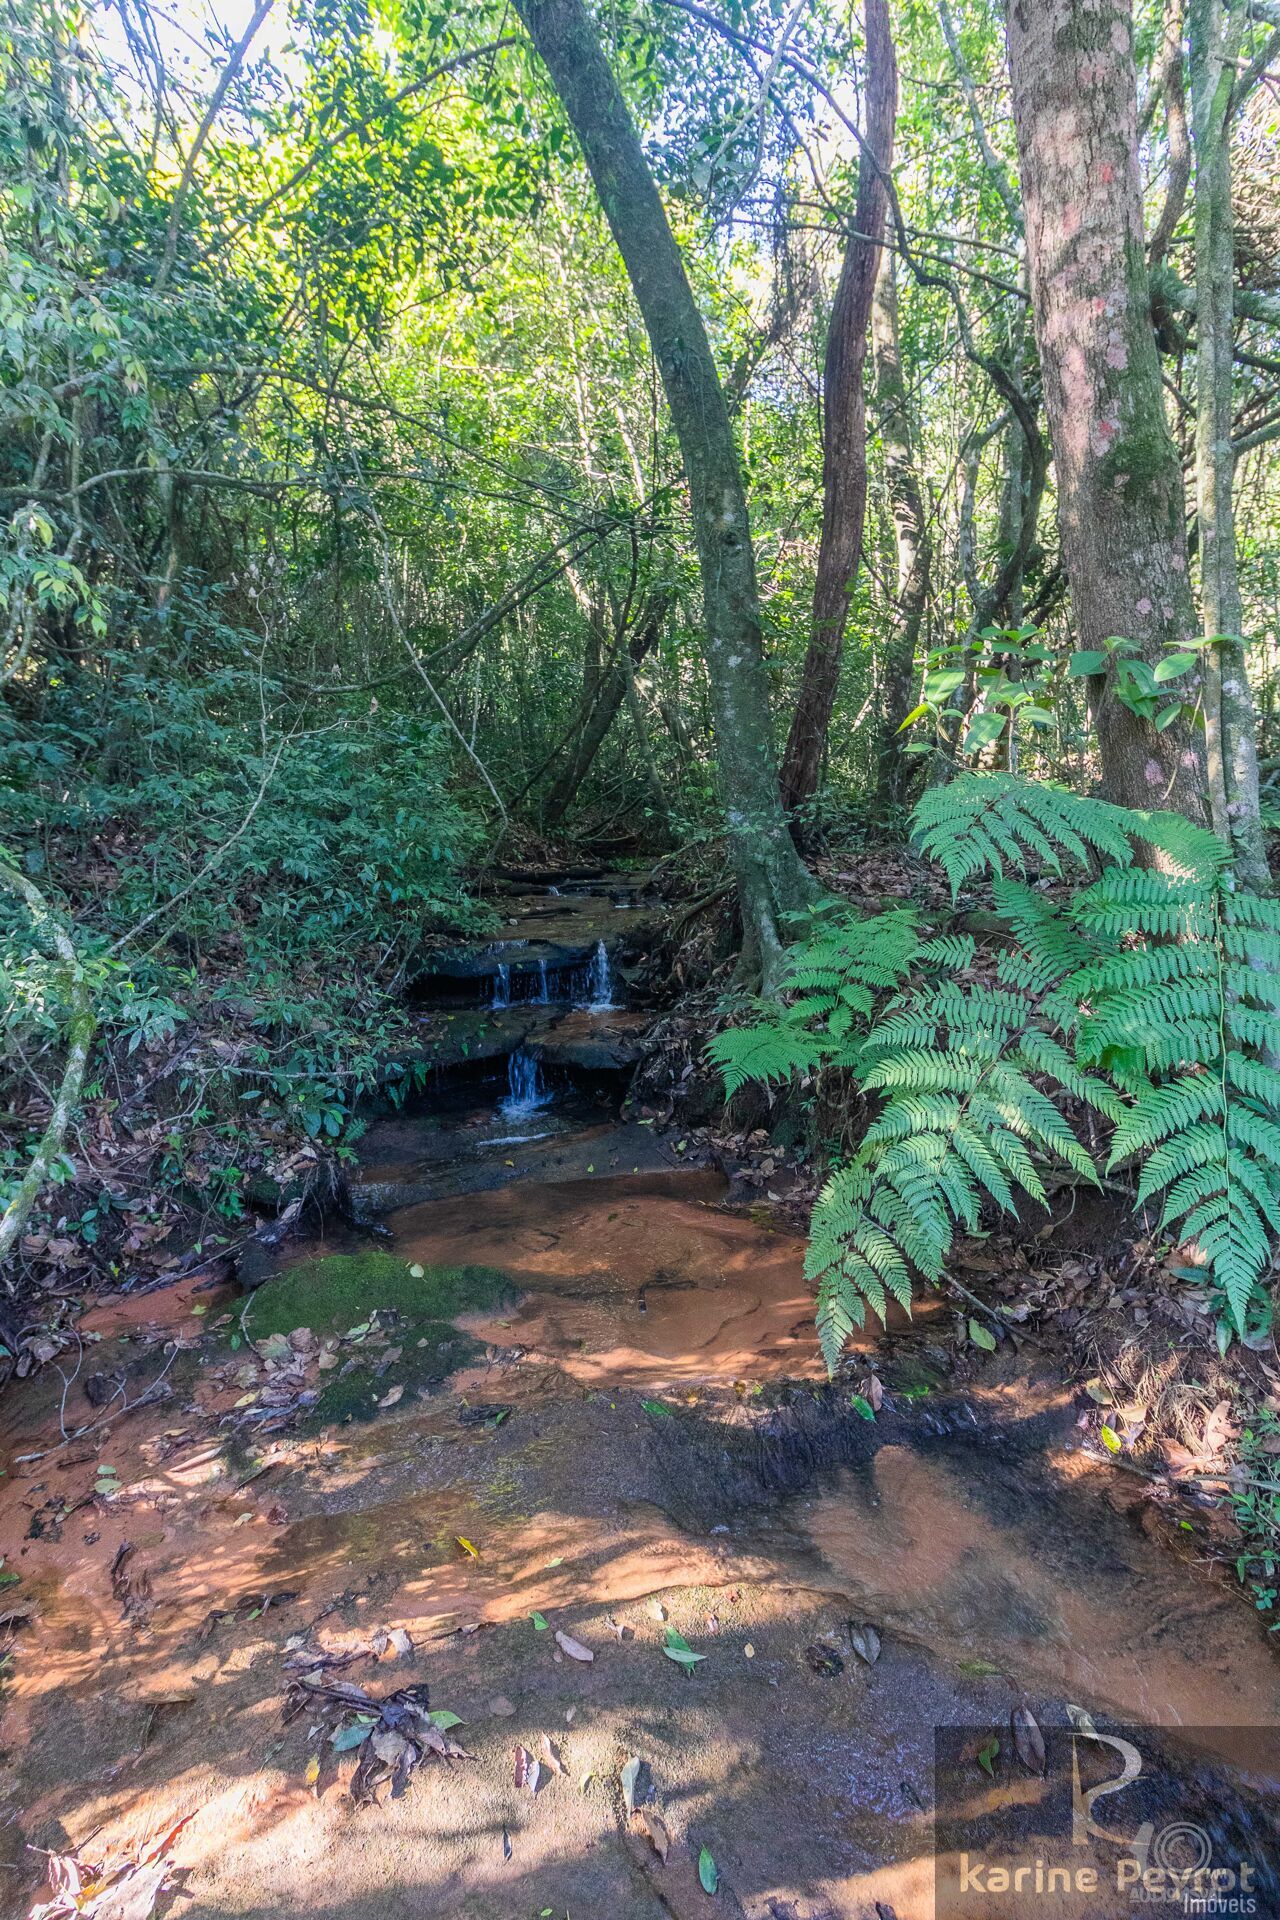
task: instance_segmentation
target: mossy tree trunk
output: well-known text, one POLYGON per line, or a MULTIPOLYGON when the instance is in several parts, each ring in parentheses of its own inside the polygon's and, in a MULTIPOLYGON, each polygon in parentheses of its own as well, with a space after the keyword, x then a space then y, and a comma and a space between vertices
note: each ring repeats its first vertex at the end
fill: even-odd
POLYGON ((782 917, 812 901, 817 890, 791 843, 781 802, 770 718, 754 557, 740 462, 723 391, 699 310, 630 114, 582 0, 517 0, 517 11, 547 69, 572 124, 636 297, 662 379, 688 482, 704 600, 703 647, 715 724, 718 779, 743 917, 745 949, 767 982, 775 975, 783 944, 782 917))
MULTIPOLYGON (((1188 574, 1182 468, 1166 422, 1157 350, 1151 324, 1138 161, 1136 85, 1129 0, 1011 0, 1007 16, 1008 47, 1035 324, 1055 463, 1063 558, 1080 649, 1101 651, 1113 635, 1133 640, 1151 667, 1198 630, 1188 574)), ((1172 807, 1195 819, 1205 818, 1203 760, 1190 728, 1177 721, 1161 732, 1117 698, 1114 663, 1089 683, 1107 797, 1135 808, 1172 807)))

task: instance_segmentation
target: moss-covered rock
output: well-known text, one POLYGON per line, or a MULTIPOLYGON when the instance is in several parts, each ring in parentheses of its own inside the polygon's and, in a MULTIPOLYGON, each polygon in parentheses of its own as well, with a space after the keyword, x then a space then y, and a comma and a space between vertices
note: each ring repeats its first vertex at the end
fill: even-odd
POLYGON ((461 1313, 497 1307, 515 1292, 511 1280, 498 1270, 481 1267, 422 1267, 379 1248, 352 1254, 334 1254, 293 1264, 258 1290, 245 1313, 245 1329, 253 1340, 307 1326, 319 1336, 343 1333, 368 1321, 373 1313, 393 1314, 410 1323, 449 1321, 461 1313))
POLYGON ((252 1342, 307 1326, 321 1339, 371 1327, 389 1338, 366 1348, 362 1340, 350 1349, 345 1366, 327 1377, 311 1418, 320 1425, 372 1417, 391 1386, 402 1384, 411 1390, 436 1384, 480 1353, 479 1344, 452 1324, 457 1315, 496 1308, 513 1298, 517 1290, 506 1274, 486 1267, 421 1267, 379 1248, 348 1255, 332 1255, 297 1263, 260 1287, 245 1310, 244 1331, 252 1342), (389 1341, 401 1349, 400 1358, 380 1375, 377 1370, 389 1341))

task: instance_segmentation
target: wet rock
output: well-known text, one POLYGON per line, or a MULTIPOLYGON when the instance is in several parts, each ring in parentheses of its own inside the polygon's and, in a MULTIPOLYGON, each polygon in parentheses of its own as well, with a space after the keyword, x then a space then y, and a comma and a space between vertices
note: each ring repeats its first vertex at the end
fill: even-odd
POLYGON ((621 1012, 601 1013, 574 1012, 564 1017, 531 1043, 530 1052, 549 1065, 571 1070, 612 1072, 624 1070, 635 1065, 642 1055, 650 1018, 642 1014, 621 1012))
POLYGON ((237 1264, 237 1277, 242 1289, 252 1291, 274 1278, 280 1270, 278 1254, 275 1249, 258 1240, 250 1240, 241 1252, 237 1264))

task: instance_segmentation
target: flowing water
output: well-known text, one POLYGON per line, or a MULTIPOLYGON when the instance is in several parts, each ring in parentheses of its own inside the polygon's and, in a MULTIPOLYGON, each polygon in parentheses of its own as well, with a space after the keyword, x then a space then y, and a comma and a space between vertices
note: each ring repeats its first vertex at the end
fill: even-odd
POLYGON ((538 1060, 521 1046, 511 1054, 508 1064, 508 1094, 500 1104, 500 1111, 509 1119, 516 1119, 539 1111, 550 1104, 552 1097, 550 1089, 545 1085, 538 1060))
MULTIPOLYGON (((188 1283, 105 1305, 83 1323, 96 1370, 124 1369, 132 1401, 177 1339, 170 1398, 61 1447, 58 1383, 42 1375, 0 1408, 0 1550, 29 1608, 0 1720, 0 1859, 22 1886, 26 1843, 54 1847, 101 1830, 115 1847, 141 1842, 185 1815, 181 1912, 202 1920, 302 1914, 356 1920, 398 1912, 491 1920, 541 1913, 618 1920, 735 1913, 756 1920, 935 1920, 935 1880, 979 1842, 997 1857, 1073 1858, 1068 1799, 1057 1798, 1072 1709, 1137 1740, 1142 1781, 1104 1804, 1111 1833, 1152 1823, 1145 1857, 1177 1868, 1189 1847, 1274 1860, 1268 1796, 1280 1782, 1278 1665, 1257 1620, 1203 1564, 1201 1518, 1169 1514, 1081 1446, 1074 1399, 1048 1364, 1002 1355, 958 1372, 937 1306, 862 1337, 887 1391, 874 1421, 824 1382, 799 1240, 727 1202, 727 1182, 645 1126, 616 1120, 616 1091, 551 1077, 520 1047, 499 1073, 434 1093, 421 1111, 375 1122, 361 1148, 377 1241, 339 1226, 289 1254, 323 1312, 317 1257, 378 1252, 402 1273, 497 1269, 506 1297, 459 1316, 453 1377, 414 1370, 441 1332, 393 1318, 375 1338, 373 1381, 360 1407, 264 1441, 227 1440, 262 1386, 250 1308, 188 1283), (279 1718, 298 1647, 376 1695, 425 1682, 475 1761, 420 1769, 404 1798, 353 1815, 325 1723, 279 1718), (622 1809, 617 1775, 631 1755, 649 1767, 670 1857, 622 1809), (1048 1742, 1047 1780, 1017 1760, 1011 1714, 1030 1710, 1048 1742), (544 1757, 538 1793, 512 1784, 515 1746, 544 1757), (703 1847, 722 1876, 715 1905, 696 1877, 703 1847), (407 1633, 411 1654, 375 1656, 376 1633, 407 1633), (665 1648, 672 1629, 699 1658, 689 1673, 665 1648), (104 1462, 118 1475, 119 1496, 93 1496, 104 1462)), ((1098 1920, 1139 1910, 1111 1881, 1096 1897, 938 1905, 936 1917, 1045 1913, 1098 1920)), ((1263 1872, 1257 1914, 1277 1912, 1275 1884, 1263 1872)), ((607 950, 588 1002, 612 996, 607 950)), ((1084 1742, 1087 1781, 1112 1750, 1084 1742)), ((1095 1835, 1082 1859, 1118 1853, 1095 1835)), ((360 1317, 381 1330, 375 1296, 360 1317)))
POLYGON ((586 981, 586 997, 584 1004, 588 1010, 596 1013, 614 1010, 613 985, 609 955, 604 940, 599 939, 587 970, 586 981))

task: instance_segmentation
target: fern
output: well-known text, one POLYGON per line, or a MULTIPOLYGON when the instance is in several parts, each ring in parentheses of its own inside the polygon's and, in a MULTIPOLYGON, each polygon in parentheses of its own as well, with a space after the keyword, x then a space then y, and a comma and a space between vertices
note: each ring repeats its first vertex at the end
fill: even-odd
POLYGON ((942 865, 956 894, 966 881, 980 874, 1025 873, 1033 863, 1054 874, 1062 873, 1064 860, 1087 869, 1095 857, 1125 869, 1133 863, 1135 839, 1156 848, 1187 876, 1219 867, 1225 853, 1215 837, 1176 814, 1140 813, 1049 785, 1024 781, 1011 775, 965 773, 925 794, 913 814, 913 842, 942 865))
POLYGON ((720 1071, 729 1098, 749 1081, 772 1086, 826 1065, 851 1065, 858 1051, 849 1041, 857 1025, 870 1015, 877 995, 899 983, 918 947, 916 915, 908 910, 896 910, 863 922, 849 915, 814 914, 808 935, 787 952, 778 1005, 756 1002, 751 1022, 724 1029, 707 1043, 707 1056, 720 1071))
POLYGON ((982 959, 970 935, 945 934, 919 944, 907 913, 861 923, 819 923, 790 959, 787 1003, 710 1043, 729 1086, 838 1061, 882 1104, 851 1163, 832 1174, 815 1205, 805 1271, 818 1285, 818 1327, 829 1367, 869 1310, 883 1316, 892 1298, 909 1308, 913 1275, 940 1280, 956 1230, 975 1231, 987 1206, 1014 1213, 1024 1197, 1045 1204, 1044 1170, 1056 1168, 1096 1181, 1095 1157, 1070 1120, 1072 1104, 1114 1125, 1107 1168, 1138 1167, 1137 1204, 1159 1199, 1162 1225, 1198 1251, 1236 1329, 1243 1333, 1280 1227, 1280 986, 1280 903, 1235 893, 1220 842, 1177 815, 1139 813, 1004 775, 964 775, 925 796, 915 813, 913 839, 943 864, 955 891, 980 873, 992 876, 994 904, 1014 944, 982 959), (1058 905, 1010 875, 1074 864, 1102 874, 1058 905), (1159 871, 1136 860, 1158 850, 1159 871))
POLYGON ((1271 1256, 1272 1236, 1280 1231, 1280 1074, 1259 1053, 1280 1053, 1280 903, 1231 893, 1217 871, 1194 882, 1157 873, 1105 875, 1074 904, 1080 924, 1122 933, 1130 943, 1121 953, 1082 969, 1077 985, 1089 1008, 1080 1030, 1080 1055, 1091 1064, 1109 1065, 1127 1089, 1129 1100, 1113 1137, 1109 1167, 1141 1162, 1137 1200, 1162 1199, 1161 1225, 1197 1247, 1240 1333, 1271 1256))
MULTIPOLYGON (((862 1086, 889 1096, 868 1130, 853 1164, 831 1179, 814 1208, 806 1272, 818 1282, 818 1329, 827 1365, 832 1368, 852 1330, 863 1323, 867 1306, 883 1317, 887 1290, 908 1307, 910 1273, 940 1281, 956 1229, 977 1230, 985 1201, 1014 1213, 1019 1193, 1046 1204, 1039 1166, 1065 1166, 1096 1181, 1093 1157, 1037 1081, 1054 1073, 1079 1098, 1105 1103, 1108 1089, 1079 1070, 1057 1036, 1055 1016, 1045 1012, 1071 971, 1078 971, 1089 950, 1051 905, 1025 888, 1004 883, 1001 910, 1020 932, 1021 948, 998 963, 996 982, 923 979, 888 1005, 862 1045, 862 1086)), ((930 958, 951 958, 934 941, 930 958)))

